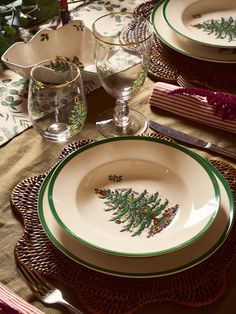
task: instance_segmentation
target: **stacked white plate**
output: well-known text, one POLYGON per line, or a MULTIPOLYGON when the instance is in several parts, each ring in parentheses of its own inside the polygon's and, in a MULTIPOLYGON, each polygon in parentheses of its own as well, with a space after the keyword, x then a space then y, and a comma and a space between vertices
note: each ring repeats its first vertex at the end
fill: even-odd
POLYGON ((236 57, 235 51, 236 47, 236 0, 207 0, 166 0, 154 8, 151 15, 151 19, 157 36, 161 41, 173 49, 185 55, 195 58, 208 61, 227 63, 236 63, 236 57))
POLYGON ((153 277, 175 273, 193 266, 210 256, 225 240, 231 228, 233 219, 233 198, 229 186, 219 171, 197 154, 182 146, 153 138, 147 137, 117 137, 94 142, 78 149, 61 161, 45 180, 39 193, 38 208, 40 220, 45 231, 51 241, 58 248, 66 255, 79 263, 91 268, 108 274, 129 277, 153 277))

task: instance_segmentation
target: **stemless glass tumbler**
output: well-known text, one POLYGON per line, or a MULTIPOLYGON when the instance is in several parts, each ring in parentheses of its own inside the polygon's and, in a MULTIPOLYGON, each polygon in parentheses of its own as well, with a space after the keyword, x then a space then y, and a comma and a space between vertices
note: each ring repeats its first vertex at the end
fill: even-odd
POLYGON ((58 142, 64 142, 70 140, 71 138, 79 133, 85 123, 87 114, 87 108, 86 99, 83 88, 83 84, 80 71, 76 64, 57 58, 56 59, 48 60, 42 62, 34 66, 31 72, 28 100, 28 113, 33 125, 38 132, 47 140, 58 142))
POLYGON ((147 122, 144 116, 137 111, 129 109, 128 102, 135 93, 139 91, 146 78, 150 62, 153 32, 152 26, 146 18, 132 13, 122 12, 117 12, 108 14, 97 19, 92 26, 93 33, 96 40, 95 55, 95 62, 98 76, 102 85, 106 91, 108 93, 116 98, 116 107, 100 114, 96 123, 98 129, 101 134, 106 137, 125 135, 137 135, 144 132, 147 127, 147 122))

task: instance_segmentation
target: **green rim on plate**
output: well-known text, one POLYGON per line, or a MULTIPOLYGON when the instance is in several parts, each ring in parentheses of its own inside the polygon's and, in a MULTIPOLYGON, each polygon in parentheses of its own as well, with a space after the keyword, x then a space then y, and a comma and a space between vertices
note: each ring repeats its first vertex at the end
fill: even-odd
POLYGON ((235 39, 236 39, 235 30, 235 1, 209 0, 208 1, 202 0, 166 0, 163 5, 162 14, 165 20, 165 21, 172 30, 184 38, 199 45, 204 45, 217 50, 223 48, 232 49, 236 48, 235 39))
MULTIPOLYGON (((71 252, 63 245, 60 243, 60 239, 57 239, 51 231, 45 219, 43 204, 43 198, 48 196, 44 195, 48 185, 52 172, 48 174, 41 187, 39 192, 38 209, 39 217, 43 227, 48 237, 55 246, 67 256, 79 263, 85 266, 98 271, 108 274, 129 277, 136 277, 140 278, 155 277, 171 274, 182 271, 195 265, 203 261, 211 255, 223 244, 229 233, 232 227, 234 219, 234 201, 232 193, 230 188, 227 182, 224 177, 219 170, 215 168, 212 164, 204 159, 200 156, 198 156, 214 174, 218 178, 222 184, 224 188, 228 198, 229 208, 229 218, 224 230, 220 236, 219 240, 215 243, 205 252, 204 252, 196 258, 186 263, 177 268, 175 267, 168 269, 164 271, 149 272, 143 273, 135 273, 119 272, 105 268, 99 267, 93 264, 87 263, 87 261, 83 260, 77 255, 75 255, 71 252)), ((193 154, 198 155, 194 151, 193 154)))
POLYGON ((200 45, 187 39, 181 37, 170 28, 164 19, 162 14, 163 4, 161 1, 160 3, 156 4, 153 9, 150 18, 156 35, 160 41, 172 49, 186 56, 196 59, 208 61, 213 62, 230 64, 231 63, 235 63, 235 56, 232 52, 232 49, 219 49, 212 47, 204 45, 200 45))
POLYGON ((206 163, 202 159, 200 156, 194 153, 190 150, 180 145, 153 138, 143 137, 136 137, 128 136, 126 137, 118 137, 101 140, 87 145, 71 153, 70 155, 60 162, 53 172, 50 179, 49 183, 48 194, 48 200, 50 208, 54 217, 60 226, 71 236, 82 243, 94 249, 103 251, 107 253, 118 255, 122 255, 132 257, 142 256, 143 257, 147 257, 160 254, 165 254, 173 251, 178 250, 190 244, 204 234, 206 231, 212 224, 218 212, 220 199, 220 193, 218 184, 216 179, 214 175, 206 163), (142 252, 141 251, 135 252, 129 252, 120 250, 116 250, 110 249, 89 241, 85 239, 80 235, 74 233, 71 229, 61 218, 55 206, 53 196, 53 192, 56 180, 61 171, 68 162, 72 160, 76 156, 96 146, 105 144, 110 142, 127 141, 142 141, 151 142, 166 146, 182 152, 195 161, 202 168, 208 177, 212 185, 214 192, 214 206, 215 204, 214 210, 206 224, 202 229, 188 239, 178 244, 171 247, 159 250, 154 250, 142 252))

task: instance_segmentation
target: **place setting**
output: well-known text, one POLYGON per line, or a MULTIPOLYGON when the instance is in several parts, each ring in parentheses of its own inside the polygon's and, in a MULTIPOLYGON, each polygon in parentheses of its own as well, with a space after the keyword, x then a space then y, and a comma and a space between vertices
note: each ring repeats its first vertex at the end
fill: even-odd
MULTIPOLYGON (((234 40, 228 42, 227 38, 221 43, 216 34, 214 36, 214 27, 212 30, 212 34, 210 34, 210 29, 208 32, 200 30, 196 26, 191 28, 191 23, 194 25, 201 25, 197 18, 195 22, 190 21, 188 16, 196 16, 198 11, 202 12, 204 9, 196 7, 195 12, 187 12, 183 19, 189 20, 190 27, 183 25, 177 21, 181 21, 181 14, 183 10, 187 11, 186 7, 180 8, 176 4, 173 0, 155 7, 151 18, 157 34, 159 38, 171 48, 185 55, 193 57, 197 59, 214 62, 231 63, 235 63, 235 57, 231 50, 235 48, 234 40), (187 31, 189 29, 197 29, 199 33, 187 31), (176 15, 176 12, 180 12, 180 16, 176 15), (173 21, 176 21, 177 26, 173 21), (198 40, 194 38, 198 38, 198 40)), ((179 5, 181 1, 176 1, 179 5)), ((209 17, 205 17, 205 19, 209 19, 209 17)))
POLYGON ((235 23, 234 15, 235 11, 235 1, 226 1, 223 3, 220 1, 207 1, 209 2, 191 0, 183 2, 176 0, 169 0, 164 3, 162 12, 167 23, 173 30, 182 36, 202 45, 220 48, 236 48, 234 27, 235 23))
POLYGON ((227 23, 235 7, 235 1, 221 2, 211 2, 207 4, 203 1, 188 1, 183 3, 177 0, 168 1, 149 1, 137 7, 136 12, 150 19, 153 25, 155 34, 148 75, 156 82, 149 98, 149 103, 153 112, 157 108, 192 121, 232 133, 236 133, 235 106, 236 101, 235 94, 234 73, 236 64, 235 53, 235 38, 230 35, 232 21, 227 23), (211 21, 212 29, 206 27, 211 21), (198 25, 207 24, 204 28, 198 25), (219 23, 219 15, 223 18, 219 23))
POLYGON ((213 90, 221 90, 234 93, 235 89, 235 85, 232 79, 235 68, 236 59, 235 56, 235 39, 230 33, 231 29, 230 24, 234 25, 234 17, 235 1, 229 1, 222 3, 221 1, 211 2, 206 5, 204 1, 187 1, 183 3, 180 1, 169 0, 171 1, 149 1, 144 3, 137 7, 136 12, 147 17, 152 21, 155 31, 155 37, 151 63, 149 74, 152 79, 176 85, 178 77, 183 77, 188 82, 196 86, 213 90), (224 79, 219 80, 219 76, 225 72, 224 79), (215 14, 211 13, 216 5, 215 14))
MULTIPOLYGON (((134 313, 146 305, 166 302, 194 308, 214 303, 225 291, 226 274, 236 255, 235 236, 236 169, 229 162, 236 159, 233 150, 225 151, 212 147, 217 157, 204 158, 202 154, 178 141, 169 131, 161 128, 153 134, 154 124, 142 112, 133 108, 129 101, 141 91, 147 76, 152 77, 154 82, 147 101, 151 110, 162 109, 192 121, 235 134, 235 112, 231 110, 235 104, 235 98, 222 84, 222 89, 212 90, 207 84, 184 87, 177 85, 179 76, 189 79, 177 66, 162 72, 163 81, 155 70, 156 54, 161 55, 160 71, 163 65, 169 63, 168 52, 178 55, 182 67, 184 58, 206 65, 234 65, 235 61, 232 55, 221 55, 218 49, 235 49, 232 43, 224 39, 218 46, 214 41, 208 44, 191 29, 193 21, 187 22, 194 14, 199 19, 199 11, 211 11, 214 4, 210 1, 207 10, 201 1, 189 0, 181 6, 178 0, 168 0, 164 2, 149 1, 135 8, 135 14, 124 11, 107 13, 96 18, 90 26, 82 20, 69 21, 66 15, 62 28, 41 30, 28 42, 13 44, 3 55, 2 60, 12 71, 28 80, 27 113, 35 134, 40 135, 41 143, 49 143, 63 147, 52 164, 47 163, 47 169, 41 173, 25 178, 15 185, 10 195, 10 203, 13 211, 22 223, 23 231, 14 248, 15 262, 20 274, 29 282, 31 272, 35 281, 47 280, 50 292, 55 288, 68 295, 71 302, 65 305, 75 313, 134 313), (103 138, 82 137, 90 109, 87 100, 87 94, 101 86, 106 93, 113 96, 113 108, 100 112, 95 121, 96 130, 103 138), (172 14, 178 9, 179 15, 177 25, 172 14), (81 41, 82 45, 73 45, 75 36, 81 41), (229 163, 220 159, 218 153, 223 155, 229 163), (26 58, 28 49, 33 53, 26 58), (64 41, 63 45, 55 45, 59 41, 64 41)), ((51 303, 40 294, 39 299, 46 304, 51 303)), ((226 7, 218 3, 219 15, 226 7)), ((234 2, 226 8, 231 15, 234 2)), ((203 149, 210 152, 209 142, 203 149)))
POLYGON ((167 139, 164 140, 154 134, 150 136, 115 138, 94 142, 82 140, 66 145, 59 157, 59 163, 49 172, 24 180, 17 185, 12 194, 11 202, 17 213, 21 215, 24 225, 24 233, 15 249, 16 263, 35 270, 50 280, 56 281, 66 289, 70 288, 75 292, 85 308, 107 312, 114 297, 116 298, 115 306, 124 307, 124 313, 131 308, 138 308, 155 297, 156 302, 161 298, 174 300, 178 289, 188 290, 190 299, 182 299, 183 303, 190 305, 206 300, 210 302, 222 293, 225 272, 236 252, 233 240, 235 231, 234 222, 235 169, 215 160, 207 161, 195 153, 167 139), (148 215, 152 218, 151 223, 147 224, 148 214, 142 213, 142 208, 148 205, 150 213, 154 203, 164 210, 157 216, 148 215), (139 206, 131 230, 128 209, 125 215, 121 211, 136 205, 139 199, 139 206), (203 190, 193 191, 196 180, 206 185, 207 193, 199 196, 203 190), (137 159, 140 145, 149 151, 148 157, 137 159), (151 169, 138 175, 134 168, 142 164, 150 165, 142 169, 151 169), (141 303, 132 302, 134 289, 140 297, 141 303), (196 172, 196 177, 187 170, 186 159, 196 172), (161 157, 162 150, 172 152, 170 160, 166 161, 166 153, 161 157), (170 183, 179 187, 178 195, 173 194, 174 189, 169 187, 170 183), (67 188, 68 199, 64 199, 62 180, 67 188), (81 165, 91 158, 89 169, 81 165), (174 159, 177 164, 174 170, 169 168, 174 159), (193 188, 188 187, 189 195, 186 195, 186 185, 191 182, 193 188), (114 151, 114 154, 104 155, 104 150, 114 151), (90 300, 88 293, 89 289, 94 289, 90 300), (100 293, 108 295, 105 301, 100 293), (100 153, 102 158, 92 158, 100 153), (168 285, 173 285, 170 295, 168 285), (192 299, 192 295, 198 295, 197 299, 192 299), (98 304, 93 302, 94 298, 98 300, 98 304), (158 153, 160 160, 156 161, 158 153), (208 289, 213 284, 214 289, 208 289), (128 149, 132 145, 132 152, 128 149), (124 205, 119 207, 121 201, 124 205), (155 197, 160 200, 155 202, 155 197))

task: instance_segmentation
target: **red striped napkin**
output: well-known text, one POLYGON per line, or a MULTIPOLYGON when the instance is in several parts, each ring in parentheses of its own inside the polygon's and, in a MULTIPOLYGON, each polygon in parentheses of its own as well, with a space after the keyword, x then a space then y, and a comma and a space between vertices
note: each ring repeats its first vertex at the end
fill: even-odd
POLYGON ((0 313, 9 314, 44 314, 44 313, 17 295, 0 282, 0 313))
POLYGON ((157 82, 154 86, 151 96, 149 98, 149 104, 181 116, 192 120, 201 123, 224 130, 234 133, 236 133, 236 119, 225 119, 215 114, 215 110, 213 106, 209 104, 200 97, 195 97, 187 95, 178 94, 172 95, 168 93, 181 87, 161 82, 157 82))

